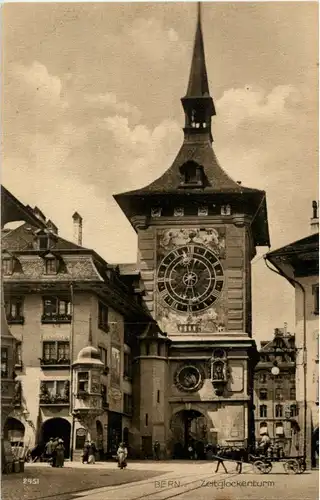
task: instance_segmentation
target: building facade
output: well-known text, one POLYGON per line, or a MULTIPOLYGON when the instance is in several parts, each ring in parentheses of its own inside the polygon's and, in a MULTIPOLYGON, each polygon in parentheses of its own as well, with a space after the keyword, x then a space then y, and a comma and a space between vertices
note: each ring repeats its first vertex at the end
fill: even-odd
POLYGON ((4 290, 5 316, 12 334, 17 341, 15 364, 15 405, 5 420, 4 425, 5 434, 12 444, 22 443, 30 448, 37 444, 43 445, 50 437, 58 436, 64 439, 67 455, 80 453, 88 431, 97 444, 101 455, 113 454, 122 438, 129 444, 132 431, 132 360, 138 345, 138 339, 152 319, 142 300, 143 290, 141 286, 139 274, 125 267, 110 266, 94 252, 81 246, 81 217, 75 213, 74 222, 77 245, 58 236, 57 228, 37 208, 34 212, 42 220, 42 230, 28 222, 11 231, 4 230, 2 241, 2 274, 4 290), (90 370, 77 371, 76 364, 79 353, 91 346, 97 352, 103 366, 96 382, 90 370), (86 427, 78 416, 79 406, 93 417, 86 427), (98 401, 96 411, 88 409, 91 399, 98 401))
POLYGON ((298 428, 295 424, 298 417, 299 410, 296 400, 296 359, 295 336, 287 332, 286 326, 283 328, 276 328, 274 332, 274 338, 270 341, 262 341, 260 350, 259 351, 260 359, 255 368, 254 383, 255 427, 256 442, 260 439, 263 434, 268 434, 273 443, 281 445, 287 455, 298 452, 294 449, 298 440, 298 428), (276 375, 272 373, 272 367, 277 366, 280 372, 276 375))
POLYGON ((205 443, 245 445, 254 441, 253 402, 253 371, 257 353, 251 329, 251 260, 255 255, 257 246, 269 246, 269 238, 265 191, 245 187, 231 179, 220 166, 212 148, 211 120, 215 113, 215 107, 209 91, 200 14, 199 11, 187 94, 182 99, 185 121, 183 144, 171 167, 159 178, 144 188, 116 195, 115 199, 138 235, 138 266, 146 288, 145 302, 161 330, 167 333, 168 342, 148 331, 140 344, 140 354, 136 361, 140 369, 136 387, 139 403, 135 408, 135 420, 138 431, 135 442, 138 449, 142 448, 146 454, 150 453, 153 441, 158 439, 164 452, 172 456, 183 456, 190 444, 198 448, 200 457, 205 443))
POLYGON ((295 325, 296 330, 295 339, 297 352, 296 371, 296 394, 299 410, 299 424, 302 430, 300 448, 307 455, 308 464, 318 465, 319 421, 319 294, 319 231, 318 204, 315 200, 312 205, 313 214, 311 221, 311 228, 312 234, 302 239, 267 254, 266 258, 276 269, 295 289, 295 325))

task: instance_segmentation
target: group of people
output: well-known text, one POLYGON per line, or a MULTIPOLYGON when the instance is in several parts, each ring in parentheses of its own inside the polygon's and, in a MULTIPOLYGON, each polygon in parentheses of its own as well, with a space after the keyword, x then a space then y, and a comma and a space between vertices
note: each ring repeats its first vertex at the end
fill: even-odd
POLYGON ((95 463, 97 450, 96 447, 95 443, 92 441, 87 440, 84 445, 82 456, 82 463, 93 464, 95 463))
POLYGON ((45 448, 45 459, 49 462, 52 467, 64 467, 65 450, 64 443, 63 439, 59 438, 50 438, 50 440, 46 443, 45 448))

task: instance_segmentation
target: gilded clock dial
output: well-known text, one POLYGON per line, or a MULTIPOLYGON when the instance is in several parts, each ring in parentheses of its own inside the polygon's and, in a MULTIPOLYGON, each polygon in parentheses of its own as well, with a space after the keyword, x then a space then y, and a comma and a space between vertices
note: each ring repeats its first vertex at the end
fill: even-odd
POLYGON ((173 309, 183 312, 192 312, 203 311, 209 307, 217 300, 221 293, 224 281, 224 277, 222 265, 216 255, 210 250, 202 245, 186 245, 169 252, 161 262, 158 270, 157 283, 158 290, 164 302, 173 309))

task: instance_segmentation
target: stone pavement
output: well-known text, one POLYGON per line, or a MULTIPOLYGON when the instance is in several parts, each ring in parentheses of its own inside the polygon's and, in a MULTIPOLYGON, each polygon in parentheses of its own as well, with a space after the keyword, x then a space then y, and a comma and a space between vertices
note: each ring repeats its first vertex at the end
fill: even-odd
MULTIPOLYGON (((150 478, 135 483, 92 490, 77 494, 72 497, 78 500, 166 500, 172 499, 199 500, 278 500, 282 498, 288 500, 316 500, 318 496, 318 472, 307 472, 302 475, 291 476, 284 473, 282 464, 276 464, 271 474, 266 475, 254 474, 252 466, 245 464, 241 475, 235 473, 235 463, 227 463, 228 474, 219 471, 216 475, 213 471, 216 465, 209 462, 187 462, 179 463, 173 461, 153 464, 154 469, 164 470, 165 465, 168 471, 168 464, 171 470, 158 477, 150 478)), ((129 467, 143 467, 144 463, 140 464, 131 463, 129 467)), ((122 471, 125 475, 129 469, 122 471)))
POLYGON ((66 462, 64 469, 54 469, 45 464, 27 464, 25 475, 14 475, 10 478, 4 476, 2 484, 2 500, 150 500, 184 499, 189 500, 279 500, 280 498, 288 500, 314 500, 318 498, 318 472, 309 472, 294 476, 284 474, 282 464, 276 464, 271 474, 265 475, 254 474, 250 465, 245 464, 241 475, 235 473, 235 463, 227 463, 228 475, 222 472, 214 473, 215 464, 210 462, 172 461, 159 462, 149 461, 129 462, 127 470, 119 470, 114 462, 100 463, 93 465, 84 465, 78 462, 66 462), (23 480, 39 480, 38 484, 23 484, 23 480))

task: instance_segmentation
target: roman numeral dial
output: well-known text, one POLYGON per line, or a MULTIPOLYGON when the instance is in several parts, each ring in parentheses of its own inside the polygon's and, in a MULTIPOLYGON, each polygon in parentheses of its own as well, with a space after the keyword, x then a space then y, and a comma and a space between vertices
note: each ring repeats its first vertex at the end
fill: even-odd
POLYGON ((216 255, 206 247, 192 244, 180 247, 168 253, 161 262, 158 269, 157 280, 157 288, 163 302, 168 306, 178 311, 190 311, 199 312, 208 308, 218 299, 222 291, 224 282, 224 275, 222 266, 216 255))

